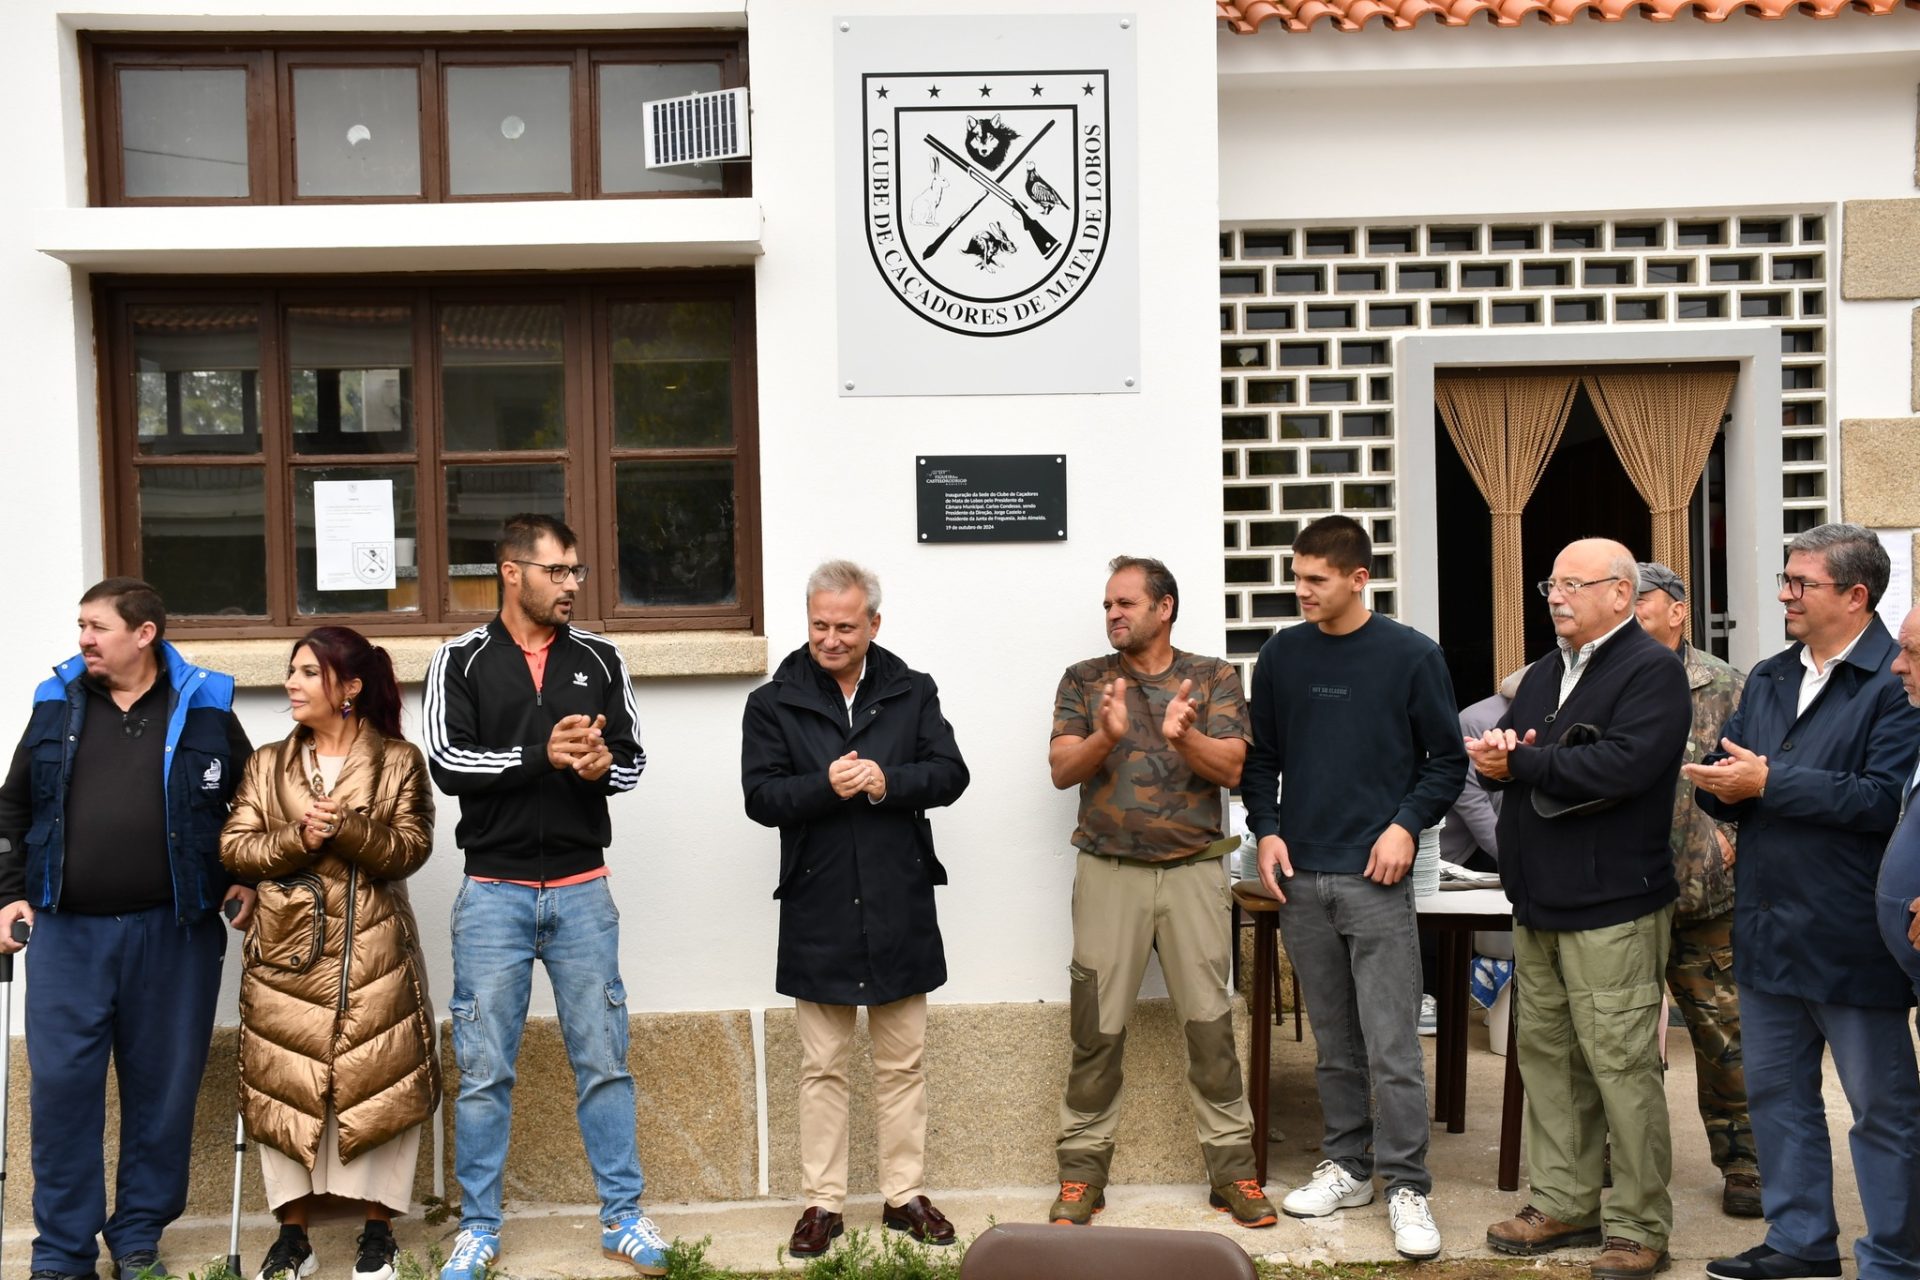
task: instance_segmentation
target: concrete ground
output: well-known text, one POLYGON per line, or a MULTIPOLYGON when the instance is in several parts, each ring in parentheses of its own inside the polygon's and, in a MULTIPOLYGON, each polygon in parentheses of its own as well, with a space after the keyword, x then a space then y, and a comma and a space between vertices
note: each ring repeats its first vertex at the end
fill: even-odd
MULTIPOLYGON (((1125 1185, 1107 1189, 1108 1207, 1095 1226, 1144 1226, 1214 1231, 1229 1235, 1257 1257, 1292 1263, 1383 1260, 1395 1257, 1383 1202, 1311 1222, 1285 1218, 1273 1229, 1243 1230, 1207 1208, 1205 1186, 1125 1185)), ((1524 1193, 1501 1193, 1495 1186, 1503 1059, 1490 1053, 1476 1015, 1469 1057, 1468 1132, 1456 1135, 1435 1128, 1429 1158, 1435 1181, 1433 1205, 1448 1257, 1488 1256, 1483 1230, 1524 1203, 1524 1193)), ((1725 1218, 1719 1211, 1719 1177, 1712 1166, 1694 1105, 1694 1070, 1685 1030, 1670 1029, 1668 1089, 1673 1121, 1675 1223, 1671 1280, 1699 1280, 1709 1259, 1743 1250, 1762 1239, 1763 1223, 1725 1218)), ((801 1205, 797 1200, 766 1198, 723 1204, 650 1204, 647 1209, 668 1238, 712 1238, 708 1259, 726 1268, 772 1271, 801 1205)), ((511 1278, 598 1277, 633 1274, 600 1256, 592 1206, 510 1205, 501 1268, 511 1278)), ((1273 1057, 1273 1138, 1268 1186, 1274 1197, 1305 1180, 1318 1160, 1319 1117, 1312 1076, 1313 1042, 1294 1042, 1290 1024, 1275 1029, 1273 1057)), ((933 1198, 966 1238, 997 1222, 1042 1221, 1056 1188, 1036 1186, 959 1192, 933 1188, 933 1198)), ((1862 1216, 1846 1156, 1847 1105, 1829 1070, 1826 1102, 1837 1160, 1836 1188, 1847 1276, 1852 1276, 1851 1241, 1862 1229, 1862 1216)), ((225 1220, 183 1219, 166 1235, 165 1257, 176 1273, 203 1272, 208 1260, 225 1256, 228 1230, 225 1220)), ((349 1276, 357 1223, 338 1219, 313 1228, 321 1280, 349 1276)), ((433 1227, 412 1216, 396 1227, 400 1243, 424 1263, 432 1247, 446 1248, 455 1228, 452 1222, 433 1227)), ((241 1252, 250 1277, 275 1230, 269 1214, 254 1212, 243 1218, 241 1252)), ((5 1279, 25 1278, 32 1224, 12 1221, 5 1235, 5 1279)), ((879 1198, 858 1196, 848 1207, 849 1226, 878 1229, 879 1198)), ((1570 1260, 1591 1256, 1592 1250, 1568 1253, 1570 1260)), ((1433 1040, 1426 1041, 1431 1079, 1433 1040)))

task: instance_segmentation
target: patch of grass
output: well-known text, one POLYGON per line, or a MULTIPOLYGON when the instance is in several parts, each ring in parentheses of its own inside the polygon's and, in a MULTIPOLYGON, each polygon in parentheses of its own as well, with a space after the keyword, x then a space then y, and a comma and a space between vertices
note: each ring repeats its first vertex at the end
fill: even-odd
POLYGON ((456 1218, 460 1206, 439 1196, 427 1195, 421 1199, 421 1220, 428 1225, 438 1226, 456 1218))
POLYGON ((730 1275, 708 1259, 706 1255, 712 1244, 712 1236, 708 1235, 695 1242, 676 1239, 670 1243, 666 1256, 667 1270, 665 1280, 729 1280, 730 1275))
MULTIPOLYGON (((242 1280, 232 1272, 224 1255, 210 1259, 199 1272, 189 1272, 184 1280, 242 1280)), ((141 1276, 146 1277, 149 1273, 142 1271, 141 1276)))
MULTIPOLYGON (((958 1241, 948 1246, 933 1247, 915 1242, 904 1232, 882 1230, 874 1234, 864 1229, 849 1229, 831 1251, 806 1261, 800 1272, 800 1280, 958 1280, 963 1253, 969 1241, 958 1241)), ((778 1252, 783 1270, 788 1260, 784 1247, 778 1252)))

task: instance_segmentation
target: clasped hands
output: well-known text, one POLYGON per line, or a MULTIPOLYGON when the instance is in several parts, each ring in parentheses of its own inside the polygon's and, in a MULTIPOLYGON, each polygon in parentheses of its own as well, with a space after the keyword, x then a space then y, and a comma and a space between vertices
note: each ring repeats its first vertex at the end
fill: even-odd
POLYGON ((1536 732, 1530 729, 1522 736, 1511 729, 1492 728, 1477 738, 1469 737, 1462 739, 1474 767, 1482 776, 1495 781, 1509 781, 1512 777, 1507 758, 1520 746, 1533 744, 1536 739, 1536 732))
POLYGON ((1769 773, 1768 759, 1749 750, 1726 738, 1721 738, 1720 745, 1726 756, 1711 764, 1682 764, 1683 775, 1701 789, 1728 803, 1738 803, 1760 796, 1765 788, 1769 773))
POLYGON ((564 717, 555 724, 549 738, 547 753, 550 764, 557 770, 572 769, 584 782, 600 781, 610 770, 613 762, 611 750, 604 744, 603 733, 606 722, 605 715, 588 716, 576 714, 564 717))
POLYGON ((859 757, 857 751, 852 751, 831 762, 828 768, 828 780, 837 796, 845 800, 864 791, 875 803, 885 798, 887 785, 884 772, 877 762, 859 757))

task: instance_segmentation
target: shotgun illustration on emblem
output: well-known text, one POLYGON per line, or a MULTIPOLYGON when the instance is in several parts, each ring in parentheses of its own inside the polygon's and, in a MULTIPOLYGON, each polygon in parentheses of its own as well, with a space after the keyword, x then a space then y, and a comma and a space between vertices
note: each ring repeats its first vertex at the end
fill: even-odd
POLYGON ((1018 215, 1035 248, 1045 257, 1050 257, 1060 250, 1060 241, 1038 222, 1024 204, 985 172, 979 169, 929 133, 924 139, 928 144, 986 191, 1000 200, 1018 215))

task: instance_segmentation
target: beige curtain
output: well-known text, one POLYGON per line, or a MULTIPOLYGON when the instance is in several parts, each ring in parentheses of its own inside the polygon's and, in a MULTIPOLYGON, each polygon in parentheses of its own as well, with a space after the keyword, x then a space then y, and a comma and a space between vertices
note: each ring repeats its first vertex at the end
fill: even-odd
POLYGON ((1735 370, 1694 370, 1612 370, 1584 377, 1585 388, 1623 466, 1652 513, 1652 559, 1672 567, 1690 587, 1689 504, 1715 439, 1735 382, 1735 370))
POLYGON ((1523 618, 1531 599, 1522 575, 1521 515, 1565 427, 1579 380, 1571 373, 1518 373, 1498 376, 1442 376, 1435 380, 1435 398, 1450 436, 1487 503, 1492 519, 1495 682, 1524 663, 1523 618))

